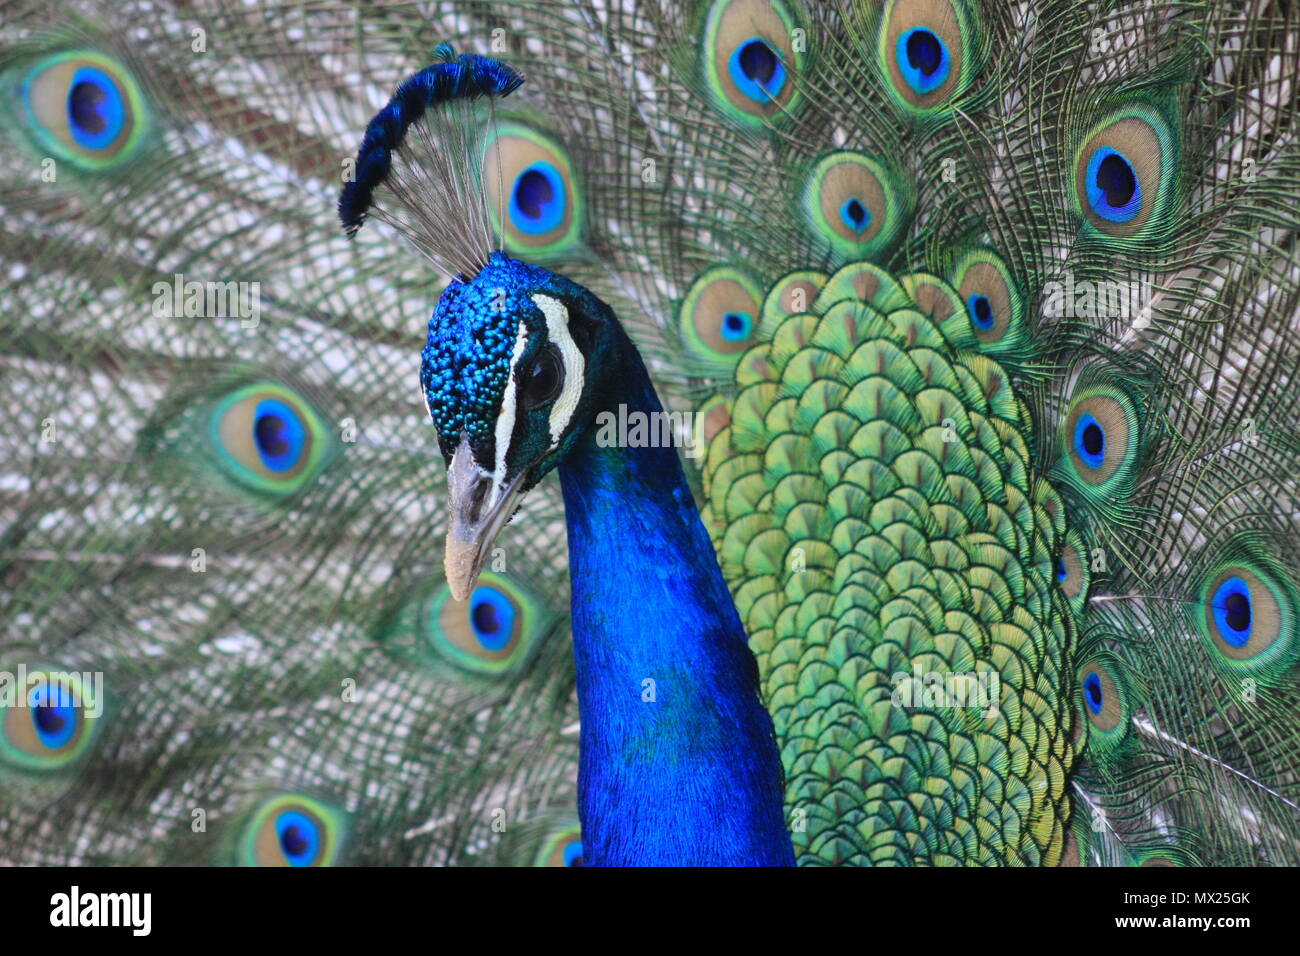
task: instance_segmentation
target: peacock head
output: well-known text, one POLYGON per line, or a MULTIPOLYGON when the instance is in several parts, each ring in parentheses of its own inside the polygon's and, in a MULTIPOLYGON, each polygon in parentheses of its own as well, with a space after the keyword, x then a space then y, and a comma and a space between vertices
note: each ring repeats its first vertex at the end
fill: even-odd
MULTIPOLYGON (((586 290, 556 273, 512 259, 503 252, 504 236, 493 231, 489 197, 493 177, 480 163, 489 150, 468 145, 495 126, 492 104, 519 88, 524 77, 503 62, 439 46, 435 63, 400 82, 388 104, 371 119, 356 157, 355 174, 342 188, 337 209, 346 234, 353 237, 372 213, 403 234, 442 274, 455 275, 435 307, 422 357, 421 382, 448 469, 450 515, 445 565, 453 597, 468 598, 497 534, 512 516, 522 496, 563 459, 594 419, 597 396, 606 393, 621 364, 618 353, 627 341, 608 307, 586 290)), ((494 148, 492 168, 501 169, 501 137, 485 137, 494 148)), ((540 174, 519 181, 543 187, 540 174)))
POLYGON ((443 294, 429 323, 428 341, 422 353, 421 382, 448 469, 449 519, 445 566, 453 597, 468 598, 495 538, 517 509, 520 498, 563 459, 594 419, 598 398, 607 388, 619 339, 611 310, 588 291, 561 276, 495 251, 474 278, 453 280, 443 294))

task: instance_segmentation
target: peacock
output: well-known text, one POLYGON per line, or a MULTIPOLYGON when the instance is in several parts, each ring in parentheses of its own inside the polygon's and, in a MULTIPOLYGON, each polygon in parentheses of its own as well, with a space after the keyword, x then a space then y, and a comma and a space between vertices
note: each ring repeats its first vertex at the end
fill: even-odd
POLYGON ((1300 458, 1300 96, 1300 11, 1284 1, 707 0, 79 3, 17 2, 0 9, 1 386, 6 404, 0 545, 0 861, 25 864, 372 865, 1283 865, 1300 863, 1300 506, 1294 469, 1300 458))

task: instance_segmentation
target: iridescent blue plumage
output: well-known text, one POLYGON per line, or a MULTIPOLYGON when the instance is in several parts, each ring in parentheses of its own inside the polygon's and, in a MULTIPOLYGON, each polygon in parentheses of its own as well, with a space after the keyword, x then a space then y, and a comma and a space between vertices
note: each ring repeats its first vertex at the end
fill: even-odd
POLYGON ((713 555, 750 641, 787 775, 783 818, 805 863, 1293 863, 1300 855, 1300 503, 1300 247, 1293 240, 1300 184, 1300 100, 1289 73, 1300 3, 1191 2, 691 0, 408 2, 5 0, 0 17, 0 151, 8 165, 0 257, 0 388, 6 399, 0 662, 0 864, 562 864, 783 858, 767 737, 713 555), (655 414, 611 311, 641 354, 693 463, 681 462, 713 548, 704 547, 671 449, 599 441, 600 417, 655 414), (997 697, 978 711, 893 702, 914 663, 951 697, 997 697), (16 668, 93 671, 32 702, 16 668), (468 530, 456 579, 437 568, 452 515, 468 530), (428 53, 441 39, 528 73, 526 91, 496 62, 428 53), (446 283, 417 397, 413 355, 446 283), (338 212, 358 235, 348 246, 328 226, 338 212), (577 817, 580 737, 586 830, 577 817), (580 727, 574 654, 585 669, 580 727))
MULTIPOLYGON (((674 449, 605 447, 590 430, 560 464, 569 544, 573 632, 582 725, 579 786, 585 864, 594 865, 794 865, 793 853, 782 810, 781 769, 770 718, 759 697, 757 667, 674 449)), ((623 355, 604 405, 652 414, 663 411, 641 360, 620 329, 623 355)))
POLYGON ((990 330, 994 328, 996 318, 993 312, 989 298, 985 295, 979 294, 968 297, 968 311, 975 326, 983 330, 990 330))
POLYGON ((1241 577, 1234 576, 1226 579, 1217 589, 1212 601, 1214 619, 1219 633, 1223 640, 1233 647, 1238 648, 1245 646, 1250 640, 1252 615, 1250 588, 1241 577))
POLYGON ((1083 679, 1084 700, 1086 705, 1094 715, 1100 714, 1104 701, 1104 696, 1100 677, 1094 672, 1090 672, 1083 679))
POLYGON ((897 56, 904 78, 917 94, 927 94, 938 88, 947 80, 951 67, 951 57, 947 47, 935 33, 927 29, 915 28, 902 33, 897 42, 897 56))
POLYGON ((728 72, 737 89, 756 102, 765 103, 778 97, 787 79, 786 70, 776 53, 766 41, 759 37, 753 37, 736 47, 728 62, 728 72))
MULTIPOLYGON (((593 422, 604 412, 655 415, 663 411, 639 354, 607 305, 567 278, 494 252, 477 276, 449 283, 434 311, 422 360, 421 381, 449 468, 453 533, 448 537, 449 568, 458 519, 471 531, 466 540, 477 547, 514 510, 514 488, 527 489, 558 464, 566 506, 572 591, 572 625, 582 723, 579 793, 584 863, 594 865, 793 864, 793 853, 782 810, 781 771, 770 718, 759 697, 755 663, 674 447, 625 447, 601 440, 593 422), (566 355, 559 372, 577 384, 562 424, 557 427, 551 400, 530 404, 529 379, 537 361, 550 353, 566 355)), ((470 595, 472 626, 480 644, 491 641, 504 611, 481 586, 470 595)), ((752 326, 752 315, 735 316, 738 326, 752 326)))
POLYGON ((307 866, 313 862, 318 854, 320 845, 320 836, 318 824, 300 811, 288 810, 278 816, 276 822, 277 836, 285 857, 291 866, 307 866))
POLYGON ((516 227, 529 234, 542 234, 555 229, 561 222, 565 209, 565 187, 563 177, 553 164, 543 161, 534 164, 520 174, 510 196, 509 216, 516 227))
POLYGON ((534 316, 534 323, 541 321, 529 296, 551 273, 495 252, 475 281, 453 280, 444 291, 429 321, 429 339, 422 353, 421 385, 446 455, 463 430, 469 434, 472 443, 490 457, 495 414, 510 374, 510 358, 517 334, 501 317, 534 316))
POLYGON ((514 629, 516 612, 508 597, 489 585, 479 585, 470 599, 470 621, 474 635, 485 650, 495 652, 506 647, 514 629))
POLYGON ((1088 186, 1087 193, 1090 206, 1094 212, 1109 221, 1121 223, 1131 221, 1141 210, 1143 194, 1140 183, 1131 163, 1122 153, 1108 147, 1100 147, 1090 157, 1086 174, 1088 186))
POLYGON ((79 68, 73 78, 68 100, 69 129, 78 144, 87 149, 94 150, 104 149, 118 137, 125 121, 126 109, 122 97, 111 79, 102 69, 88 66, 79 68))
POLYGON ((271 471, 280 472, 293 468, 297 464, 306 440, 306 430, 296 414, 286 403, 277 399, 264 399, 258 405, 254 413, 255 442, 261 462, 271 471))
POLYGON ((61 748, 71 740, 77 728, 79 716, 75 701, 67 688, 56 684, 42 683, 30 692, 28 704, 32 711, 33 724, 40 742, 51 751, 61 748))
POLYGON ((1104 426, 1091 414, 1086 412, 1079 415, 1076 423, 1073 440, 1080 459, 1090 469, 1098 469, 1102 467, 1105 457, 1105 435, 1104 426))

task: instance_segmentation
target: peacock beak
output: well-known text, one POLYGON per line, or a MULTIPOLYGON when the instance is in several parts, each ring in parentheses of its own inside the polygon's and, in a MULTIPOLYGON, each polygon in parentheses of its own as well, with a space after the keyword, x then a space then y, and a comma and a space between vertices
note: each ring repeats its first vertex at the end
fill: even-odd
POLYGON ((498 483, 492 474, 483 470, 476 462, 467 435, 462 434, 461 441, 453 456, 448 472, 449 502, 449 523, 444 562, 446 575, 454 600, 466 600, 471 593, 496 537, 512 515, 522 491, 522 473, 509 482, 498 483))

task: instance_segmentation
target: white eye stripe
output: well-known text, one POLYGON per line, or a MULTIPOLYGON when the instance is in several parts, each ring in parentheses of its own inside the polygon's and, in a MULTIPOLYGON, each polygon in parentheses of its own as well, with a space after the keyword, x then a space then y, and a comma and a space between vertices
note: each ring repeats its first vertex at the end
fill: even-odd
POLYGON ((585 372, 585 359, 573 339, 568 328, 568 313, 563 303, 556 299, 536 293, 531 298, 545 316, 547 323, 548 340, 557 347, 560 355, 563 377, 563 386, 550 411, 549 426, 552 448, 557 446, 575 411, 583 388, 585 372))
MULTIPOLYGON (((512 373, 509 377, 503 397, 500 411, 495 424, 494 440, 495 458, 493 477, 492 500, 496 500, 506 472, 506 459, 511 441, 517 413, 517 405, 516 400, 517 386, 512 373)), ((513 369, 520 359, 526 347, 528 334, 526 324, 521 320, 509 367, 513 369)))

